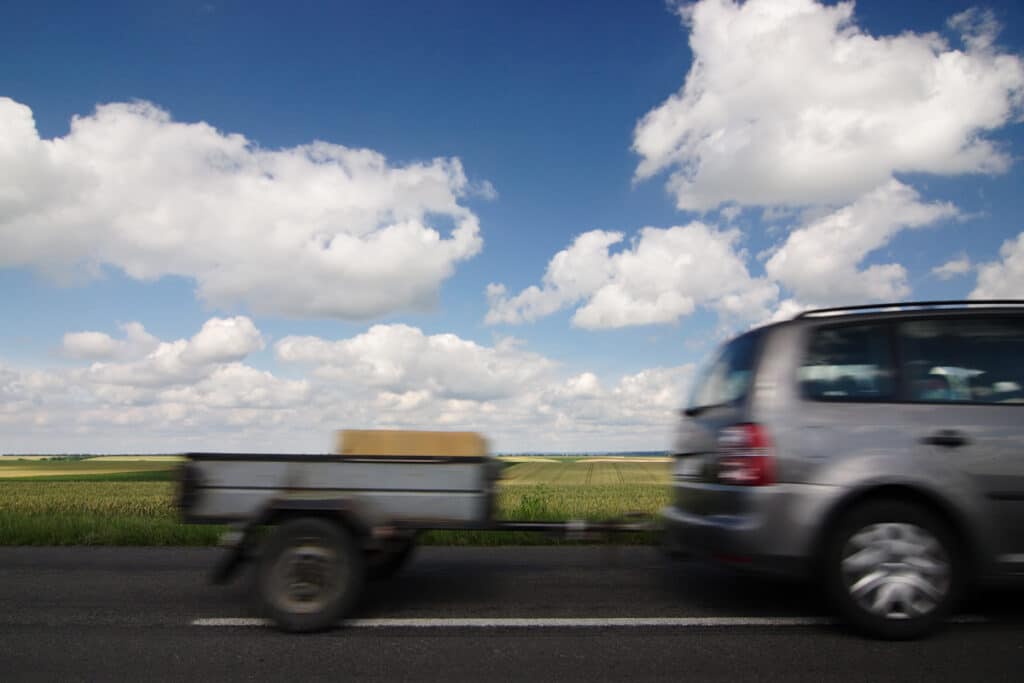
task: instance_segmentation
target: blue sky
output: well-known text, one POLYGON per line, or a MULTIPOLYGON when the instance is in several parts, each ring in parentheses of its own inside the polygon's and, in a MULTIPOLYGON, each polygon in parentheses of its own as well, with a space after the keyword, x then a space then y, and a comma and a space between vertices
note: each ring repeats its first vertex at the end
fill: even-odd
POLYGON ((1024 9, 1016 2, 818 3, 807 0, 665 2, 451 2, 255 3, 33 3, 7 9, 0 35, 0 205, 0 305, 7 331, 0 335, 0 452, 328 449, 331 430, 344 427, 472 428, 488 434, 499 451, 664 449, 694 364, 728 333, 811 306, 911 298, 1020 297, 1024 287, 1021 180, 1024 9))

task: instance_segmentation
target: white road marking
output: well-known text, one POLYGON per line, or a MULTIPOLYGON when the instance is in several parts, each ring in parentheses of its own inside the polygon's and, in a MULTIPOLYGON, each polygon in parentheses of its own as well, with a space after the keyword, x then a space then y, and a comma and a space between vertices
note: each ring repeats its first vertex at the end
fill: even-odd
MULTIPOLYGON (((815 626, 835 623, 833 619, 821 617, 669 617, 599 618, 398 618, 352 619, 342 623, 347 628, 558 628, 655 627, 725 627, 748 626, 815 626)), ((256 618, 200 618, 192 621, 191 626, 216 627, 259 627, 272 625, 269 620, 256 618)), ((949 619, 953 623, 983 623, 987 621, 984 617, 967 615, 949 619)))
MULTIPOLYGON (((537 628, 565 627, 578 628, 670 626, 674 627, 755 626, 792 626, 817 625, 831 623, 830 619, 813 617, 665 617, 641 618, 396 618, 354 619, 345 621, 344 626, 354 628, 537 628)), ((253 618, 205 618, 192 621, 193 626, 262 626, 271 624, 269 620, 253 618)))

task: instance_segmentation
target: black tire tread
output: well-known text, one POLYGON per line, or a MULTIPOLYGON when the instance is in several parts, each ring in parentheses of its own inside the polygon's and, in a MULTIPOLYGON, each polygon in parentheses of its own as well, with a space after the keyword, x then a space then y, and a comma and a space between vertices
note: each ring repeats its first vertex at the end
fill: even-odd
POLYGON ((300 517, 283 522, 275 529, 267 540, 259 565, 258 580, 259 597, 263 610, 278 628, 287 632, 301 633, 321 631, 334 627, 351 611, 363 586, 365 567, 363 554, 348 530, 340 522, 314 517, 300 517), (301 614, 292 613, 277 606, 269 595, 269 575, 276 559, 287 547, 291 538, 308 536, 320 537, 336 551, 343 562, 348 565, 345 580, 337 596, 323 609, 317 612, 301 614))

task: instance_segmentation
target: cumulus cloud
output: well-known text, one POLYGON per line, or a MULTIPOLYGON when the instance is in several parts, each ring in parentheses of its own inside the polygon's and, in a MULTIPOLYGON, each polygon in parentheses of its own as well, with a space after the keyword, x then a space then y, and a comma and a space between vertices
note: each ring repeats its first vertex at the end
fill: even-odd
POLYGON ((66 333, 63 340, 63 348, 66 354, 74 358, 83 358, 102 359, 113 358, 119 350, 119 343, 105 333, 97 332, 66 333))
POLYGON ((937 267, 933 268, 931 272, 941 280, 949 280, 955 277, 969 273, 972 268, 972 262, 968 255, 964 254, 960 254, 959 256, 937 267))
POLYGON ((602 287, 613 275, 609 248, 623 240, 623 233, 594 230, 578 235, 571 246, 556 253, 549 263, 545 274, 543 287, 531 286, 512 298, 507 297, 507 291, 504 285, 497 283, 488 284, 487 291, 491 306, 486 318, 487 323, 516 323, 535 320, 555 312, 568 304, 578 301, 602 287))
POLYGON ((684 392, 691 382, 694 371, 692 364, 668 368, 653 368, 622 376, 611 387, 606 387, 597 376, 589 372, 582 373, 550 386, 540 393, 538 399, 538 410, 551 416, 556 424, 571 425, 580 430, 603 432, 609 431, 609 427, 627 428, 638 423, 656 425, 669 428, 684 400, 684 392))
POLYGON ((137 322, 131 322, 120 326, 125 334, 124 339, 118 340, 103 332, 91 331, 68 333, 63 336, 62 351, 71 358, 94 360, 130 360, 142 357, 156 349, 160 342, 157 338, 147 332, 142 324, 137 322))
POLYGON ((320 377, 340 382, 376 388, 407 401, 414 401, 418 391, 429 391, 431 395, 452 399, 487 400, 515 395, 551 371, 555 363, 537 354, 523 350, 517 340, 505 339, 489 348, 451 334, 426 335, 420 329, 406 325, 374 325, 366 332, 349 339, 329 341, 316 337, 287 336, 275 345, 276 357, 282 361, 313 366, 320 377))
POLYGON ((809 0, 703 0, 680 10, 689 29, 693 63, 681 89, 638 121, 632 147, 641 158, 635 175, 639 180, 670 170, 668 185, 680 209, 707 211, 728 202, 761 206, 847 203, 884 184, 897 173, 923 172, 943 175, 1001 172, 1010 164, 1009 154, 984 135, 1017 118, 1024 104, 1024 60, 998 51, 994 42, 998 26, 990 14, 970 10, 951 19, 950 26, 961 34, 961 47, 951 46, 939 34, 906 32, 891 36, 872 36, 856 25, 852 1, 828 5, 809 0))
MULTIPOLYGON (((239 361, 264 346, 261 334, 251 320, 243 316, 226 319, 214 318, 207 321, 198 333, 188 340, 182 339, 171 342, 159 342, 153 350, 140 359, 124 362, 95 362, 86 371, 91 381, 101 384, 144 387, 159 387, 191 382, 206 376, 216 365, 239 361)), ((100 333, 81 333, 91 337, 100 333)))
POLYGON ((449 335, 424 335, 421 331, 401 326, 378 326, 367 333, 348 339, 331 341, 313 337, 291 338, 277 344, 280 360, 311 365, 318 398, 309 408, 324 428, 337 424, 341 414, 358 424, 377 427, 469 429, 481 431, 500 447, 545 450, 614 450, 624 448, 659 449, 668 445, 674 420, 693 371, 692 366, 653 368, 603 381, 590 371, 565 376, 552 360, 524 351, 506 340, 487 347, 449 335), (400 350, 395 341, 411 344, 411 350, 400 350), (358 358, 368 360, 361 367, 358 358), (441 345, 430 348, 443 337, 441 345))
POLYGON ((667 229, 646 228, 624 248, 622 232, 590 231, 553 257, 540 283, 512 293, 501 283, 489 284, 487 323, 523 323, 575 306, 573 325, 591 329, 674 322, 703 306, 718 312, 729 326, 785 316, 802 307, 901 298, 911 293, 906 267, 898 262, 880 264, 877 253, 901 231, 933 225, 958 214, 952 203, 926 202, 896 175, 913 173, 956 174, 1002 172, 1012 158, 986 135, 1016 119, 1024 112, 1024 59, 998 51, 995 40, 999 28, 991 13, 973 10, 952 17, 948 26, 960 36, 955 46, 935 33, 871 36, 855 24, 852 2, 827 5, 811 0, 704 0, 678 7, 689 30, 694 62, 681 90, 641 119, 634 132, 633 149, 642 157, 635 176, 641 180, 666 170, 680 210, 715 211, 728 227, 747 206, 762 206, 762 221, 794 224, 785 238, 757 256, 765 261, 765 277, 750 273, 737 230, 709 227, 701 223, 667 229))
POLYGON ((777 304, 774 310, 768 317, 758 322, 755 326, 785 321, 790 320, 799 314, 814 307, 791 298, 781 301, 777 304))
POLYGON ((746 267, 744 255, 737 250, 740 234, 738 230, 718 230, 699 222, 663 229, 647 227, 624 249, 611 254, 610 248, 624 240, 624 234, 617 232, 592 231, 579 235, 572 245, 556 254, 549 263, 541 286, 531 286, 510 297, 504 285, 491 283, 487 291, 491 306, 485 321, 491 324, 531 321, 569 306, 579 305, 572 318, 574 325, 589 329, 609 328, 674 322, 694 312, 698 306, 707 306, 723 312, 744 317, 761 314, 777 296, 777 287, 762 278, 752 277, 746 267))
POLYGON ((311 394, 309 382, 283 380, 266 371, 262 371, 239 363, 232 363, 216 368, 207 376, 195 383, 187 386, 170 388, 161 392, 159 399, 163 402, 174 404, 197 404, 215 408, 273 408, 303 404, 311 394))
MULTIPOLYGON (((461 201, 468 195, 497 196, 489 182, 469 183, 458 158, 394 165, 377 152, 321 142, 280 150, 264 150, 241 135, 221 132, 204 123, 178 123, 156 106, 147 102, 103 104, 91 115, 73 118, 69 134, 49 140, 38 137, 31 109, 6 97, 0 100, 0 232, 0 267, 29 266, 55 276, 98 274, 104 266, 116 267, 134 279, 150 280, 171 274, 195 279, 201 299, 220 308, 242 304, 255 312, 290 316, 361 318, 429 306, 457 263, 475 255, 482 245, 477 217, 461 201)), ((105 339, 81 337, 69 343, 83 353, 116 353, 105 339)))
POLYGON ((183 359, 192 364, 205 364, 237 361, 264 347, 262 335, 250 319, 242 315, 228 319, 215 318, 205 322, 200 331, 190 339, 182 354, 183 359))
POLYGON ((977 283, 970 295, 971 299, 1024 299, 1024 231, 1016 237, 1005 241, 1000 248, 1000 260, 979 264, 977 283))
POLYGON ((677 414, 694 368, 690 366, 651 368, 618 376, 599 377, 591 372, 569 372, 550 359, 525 349, 520 341, 505 339, 486 345, 450 334, 430 334, 406 325, 380 325, 345 339, 289 336, 274 346, 279 367, 273 371, 247 366, 245 354, 259 348, 258 332, 240 319, 212 320, 188 340, 158 341, 158 347, 141 359, 95 363, 46 372, 0 364, 0 438, 5 452, 180 452, 190 450, 232 450, 262 452, 326 452, 333 447, 333 431, 347 427, 474 430, 484 433, 497 450, 581 451, 668 448, 677 414))
POLYGON ((904 229, 924 227, 958 214, 955 207, 947 203, 924 203, 913 189, 896 181, 891 181, 852 203, 794 230, 767 262, 765 268, 769 276, 785 285, 799 300, 819 305, 840 304, 866 300, 896 300, 909 293, 906 269, 898 263, 874 264, 860 269, 861 262, 870 254, 889 242, 895 234, 904 229))
POLYGON ((83 360, 106 358, 85 366, 42 371, 0 365, 0 433, 6 451, 83 452, 179 452, 193 445, 205 449, 224 449, 223 438, 238 438, 250 431, 281 429, 288 420, 294 421, 312 392, 308 379, 287 379, 247 366, 241 361, 263 347, 262 336, 251 320, 243 317, 209 319, 192 338, 164 342, 154 337, 138 322, 123 325, 124 338, 118 340, 98 331, 65 334, 65 354, 83 360))

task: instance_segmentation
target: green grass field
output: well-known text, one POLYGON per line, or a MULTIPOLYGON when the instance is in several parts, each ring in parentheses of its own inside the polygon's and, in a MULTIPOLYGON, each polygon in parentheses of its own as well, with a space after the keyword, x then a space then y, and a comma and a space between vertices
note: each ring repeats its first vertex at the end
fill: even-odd
MULTIPOLYGON (((0 545, 213 545, 223 530, 220 526, 181 525, 173 502, 177 461, 173 459, 93 459, 74 461, 0 460, 0 545)), ((649 518, 668 501, 669 463, 652 459, 575 458, 571 459, 517 459, 508 461, 502 477, 497 504, 497 518, 520 521, 552 521, 570 519, 608 520, 633 515, 649 518)), ((453 545, 544 544, 566 541, 536 533, 450 531, 426 533, 423 543, 453 545)), ((606 539, 618 543, 650 543, 653 539, 650 534, 619 534, 606 539)))
POLYGON ((510 486, 534 486, 544 484, 553 484, 573 486, 642 485, 664 485, 668 483, 668 462, 647 460, 631 461, 625 458, 618 459, 602 458, 591 461, 582 458, 564 462, 551 460, 519 462, 507 465, 502 478, 503 483, 510 486))

